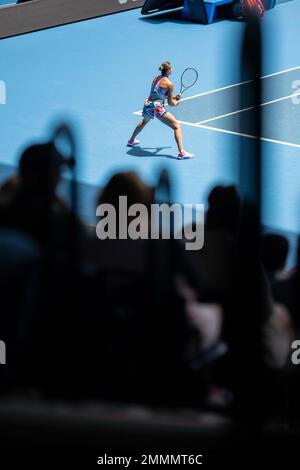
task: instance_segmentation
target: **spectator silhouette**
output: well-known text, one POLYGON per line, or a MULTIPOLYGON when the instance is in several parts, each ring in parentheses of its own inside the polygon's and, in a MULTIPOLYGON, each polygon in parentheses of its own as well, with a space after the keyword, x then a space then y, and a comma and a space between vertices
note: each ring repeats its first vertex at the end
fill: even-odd
POLYGON ((267 234, 262 237, 261 244, 261 250, 262 262, 267 273, 270 279, 272 280, 282 273, 285 267, 289 250, 289 244, 288 240, 284 236, 276 234, 267 234))
MULTIPOLYGON (((182 248, 179 244, 174 245, 172 240, 123 239, 99 240, 95 236, 92 242, 93 259, 96 260, 97 272, 95 278, 96 286, 94 290, 102 298, 102 308, 98 316, 98 330, 105 333, 98 342, 101 346, 98 356, 106 359, 100 364, 105 373, 103 393, 111 398, 120 399, 120 383, 122 383, 122 399, 161 403, 200 403, 204 389, 200 374, 190 372, 186 358, 187 345, 193 334, 185 310, 185 298, 175 284, 176 275, 183 270, 189 279, 188 267, 184 263, 182 248), (170 294, 165 299, 163 289, 157 297, 156 286, 160 289, 165 282, 170 288, 170 294), (162 253, 172 252, 171 266, 165 266, 162 253)), ((114 174, 100 194, 97 204, 112 204, 116 209, 118 221, 119 211, 119 196, 127 196, 128 207, 139 202, 149 208, 153 198, 153 190, 143 183, 134 172, 114 174)), ((149 231, 148 218, 141 232, 149 231)), ((127 223, 131 221, 129 216, 127 223)))
POLYGON ((204 232, 204 245, 202 249, 188 254, 192 261, 198 271, 198 277, 201 279, 203 300, 207 302, 219 302, 222 304, 228 296, 232 295, 233 267, 234 254, 238 230, 241 211, 241 202, 235 186, 231 186, 218 185, 211 190, 208 197, 208 208, 205 219, 204 232))
POLYGON ((208 197, 208 210, 206 216, 206 227, 210 230, 221 230, 227 231, 235 236, 239 227, 241 208, 241 202, 236 187, 232 185, 227 186, 225 185, 218 185, 213 188, 208 197))
MULTIPOLYGON (((58 196, 57 190, 66 162, 56 149, 52 143, 33 144, 25 149, 20 158, 17 175, 4 184, 0 193, 0 222, 1 226, 22 231, 38 243, 42 250, 51 250, 63 258, 67 252, 70 234, 68 230, 70 226, 71 219, 75 217, 68 208, 67 204, 58 196)), ((83 227, 77 218, 76 226, 82 240, 85 236, 83 227)))
POLYGON ((273 297, 276 302, 285 306, 290 313, 295 330, 298 332, 300 328, 300 319, 297 310, 297 305, 298 305, 296 296, 297 292, 297 273, 294 267, 288 271, 284 271, 289 251, 289 243, 287 238, 278 234, 267 234, 262 237, 261 244, 261 251, 262 261, 270 282, 273 297))

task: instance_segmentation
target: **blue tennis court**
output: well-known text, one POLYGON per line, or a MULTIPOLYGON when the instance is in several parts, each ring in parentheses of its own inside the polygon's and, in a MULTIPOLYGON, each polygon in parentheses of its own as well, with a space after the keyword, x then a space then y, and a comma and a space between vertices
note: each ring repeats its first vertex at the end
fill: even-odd
MULTIPOLYGON (((112 173, 119 169, 135 169, 150 183, 155 181, 160 166, 167 166, 174 179, 174 199, 184 203, 204 202, 208 190, 214 183, 236 183, 238 173, 237 160, 241 139, 252 140, 251 117, 253 103, 239 100, 241 87, 250 87, 246 77, 241 78, 240 61, 244 23, 239 21, 221 20, 209 25, 203 25, 180 21, 171 17, 143 18, 139 9, 6 39, 0 41, 0 78, 6 85, 6 105, 0 105, 1 130, 0 153, 1 168, 15 166, 20 152, 30 137, 39 139, 47 137, 53 122, 62 118, 71 118, 76 124, 79 132, 80 152, 78 175, 81 182, 88 185, 102 185, 112 173), (139 110, 148 94, 151 81, 160 63, 170 59, 175 69, 172 78, 178 90, 182 69, 191 66, 199 70, 198 84, 187 92, 180 106, 174 110, 174 115, 182 122, 185 148, 196 155, 192 161, 180 161, 176 159, 177 151, 171 130, 157 122, 151 122, 142 133, 140 148, 128 149, 126 143, 138 119, 139 110)), ((263 69, 263 102, 264 117, 263 134, 264 197, 263 218, 265 226, 296 233, 300 227, 299 191, 298 184, 300 173, 300 104, 300 73, 299 26, 300 0, 292 0, 266 12, 263 22, 265 45, 263 69)), ((82 211, 87 219, 93 216, 94 208, 90 207, 82 211)))

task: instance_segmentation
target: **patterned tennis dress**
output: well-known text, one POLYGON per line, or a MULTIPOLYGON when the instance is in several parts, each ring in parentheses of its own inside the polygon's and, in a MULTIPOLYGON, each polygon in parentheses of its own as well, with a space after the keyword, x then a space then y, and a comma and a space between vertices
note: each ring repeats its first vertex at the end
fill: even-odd
POLYGON ((145 101, 143 109, 143 117, 147 117, 151 119, 161 119, 167 112, 164 105, 168 94, 169 90, 168 88, 164 89, 160 87, 160 82, 163 77, 164 76, 160 75, 153 80, 152 84, 149 98, 145 101))

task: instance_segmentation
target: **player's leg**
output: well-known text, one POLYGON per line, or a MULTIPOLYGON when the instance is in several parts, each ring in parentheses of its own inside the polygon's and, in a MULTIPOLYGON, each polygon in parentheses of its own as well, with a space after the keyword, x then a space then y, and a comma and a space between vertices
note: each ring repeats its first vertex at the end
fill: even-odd
POLYGON ((174 136, 178 147, 178 151, 181 152, 183 151, 183 142, 181 126, 180 124, 172 114, 168 112, 168 113, 164 114, 160 119, 163 123, 174 130, 174 136))
POLYGON ((179 155, 178 153, 178 158, 190 158, 194 156, 183 149, 183 140, 181 126, 180 124, 173 115, 169 112, 165 114, 159 120, 174 130, 174 136, 178 147, 179 155))
POLYGON ((128 146, 132 146, 137 145, 140 143, 139 140, 136 139, 136 137, 144 128, 150 120, 149 118, 144 116, 140 122, 139 122, 134 130, 132 135, 128 141, 128 146))

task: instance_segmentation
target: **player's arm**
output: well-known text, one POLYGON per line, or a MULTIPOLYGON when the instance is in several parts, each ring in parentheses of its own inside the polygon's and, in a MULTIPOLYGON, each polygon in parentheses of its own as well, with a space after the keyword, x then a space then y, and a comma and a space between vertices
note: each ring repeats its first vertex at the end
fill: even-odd
POLYGON ((180 96, 180 95, 173 96, 174 91, 174 87, 173 83, 170 82, 169 84, 168 101, 168 105, 171 106, 176 106, 179 104, 180 96))

